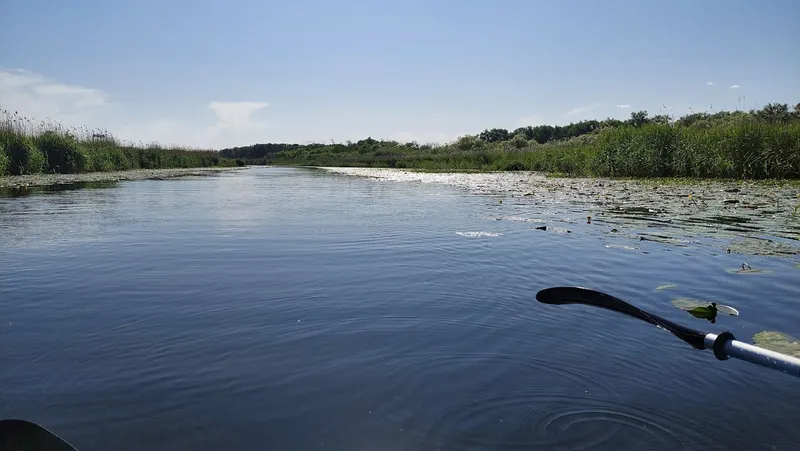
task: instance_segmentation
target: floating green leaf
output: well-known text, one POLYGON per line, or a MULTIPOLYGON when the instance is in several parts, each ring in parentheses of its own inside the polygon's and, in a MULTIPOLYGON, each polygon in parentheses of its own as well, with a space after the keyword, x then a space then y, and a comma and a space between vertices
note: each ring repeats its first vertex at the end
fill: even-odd
POLYGON ((665 285, 661 285, 656 288, 657 291, 660 291, 668 289, 676 288, 678 286, 675 284, 663 284, 665 285))
POLYGON ((763 331, 753 335, 753 340, 756 345, 774 351, 800 358, 800 340, 788 335, 779 332, 771 331, 763 331))
POLYGON ((755 268, 746 267, 744 268, 741 267, 737 268, 726 268, 725 271, 730 273, 737 274, 747 275, 764 274, 768 274, 774 272, 771 270, 767 270, 755 268))
POLYGON ((740 311, 730 306, 687 298, 677 298, 670 301, 674 306, 683 310, 697 318, 706 319, 713 323, 716 321, 716 317, 719 313, 734 316, 738 316, 740 311))

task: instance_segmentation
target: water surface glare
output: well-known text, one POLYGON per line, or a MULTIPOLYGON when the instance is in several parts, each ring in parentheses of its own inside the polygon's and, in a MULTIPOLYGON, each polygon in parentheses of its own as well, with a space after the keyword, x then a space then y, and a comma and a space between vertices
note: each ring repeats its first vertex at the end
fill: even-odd
POLYGON ((668 241, 626 240, 610 233, 602 221, 586 224, 585 205, 527 200, 440 183, 371 179, 313 169, 252 168, 204 177, 123 182, 96 189, 57 190, 0 199, 0 418, 23 418, 47 426, 83 451, 236 449, 325 450, 800 450, 800 384, 794 378, 740 361, 717 361, 709 351, 694 351, 672 335, 639 321, 590 307, 542 305, 534 300, 537 290, 556 285, 581 285, 607 292, 675 321, 710 332, 729 330, 745 342, 762 329, 800 336, 800 273, 795 256, 747 256, 748 265, 770 271, 748 277, 725 271, 742 265, 742 258, 673 231, 668 241), (676 296, 710 300, 736 307, 742 315, 720 317, 715 324, 694 319, 669 303, 676 296))

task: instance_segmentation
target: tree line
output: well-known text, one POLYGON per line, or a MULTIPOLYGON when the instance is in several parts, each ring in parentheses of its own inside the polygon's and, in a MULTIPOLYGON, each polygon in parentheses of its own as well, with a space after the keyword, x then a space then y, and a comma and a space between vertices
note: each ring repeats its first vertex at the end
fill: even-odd
POLYGON ((663 114, 651 115, 646 111, 634 111, 627 120, 607 119, 601 121, 589 120, 558 126, 544 125, 518 128, 512 131, 500 128, 486 129, 474 135, 466 135, 446 144, 401 143, 396 141, 368 138, 355 142, 305 145, 277 152, 270 156, 272 164, 329 166, 352 166, 413 168, 433 170, 532 170, 581 175, 663 177, 668 176, 770 178, 800 178, 800 103, 792 108, 785 104, 769 104, 758 110, 691 113, 675 119, 663 114))

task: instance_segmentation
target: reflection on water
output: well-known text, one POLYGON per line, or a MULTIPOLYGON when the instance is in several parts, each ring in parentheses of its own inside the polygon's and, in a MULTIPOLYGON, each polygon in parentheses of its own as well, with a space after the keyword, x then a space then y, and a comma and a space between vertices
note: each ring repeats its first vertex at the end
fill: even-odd
POLYGON ((24 189, 5 189, 6 198, 0 197, 0 232, 7 238, 3 244, 11 247, 24 246, 35 247, 76 240, 89 241, 96 239, 102 223, 117 221, 114 205, 118 200, 114 183, 93 183, 57 185, 24 189))
POLYGON ((7 197, 19 197, 37 194, 44 194, 83 189, 94 189, 107 188, 116 186, 118 182, 112 181, 90 181, 86 182, 82 182, 59 184, 39 186, 38 185, 28 186, 14 186, 6 187, 0 186, 0 198, 7 197))
POLYGON ((546 195, 513 198, 489 189, 492 180, 479 173, 476 183, 453 175, 430 174, 406 182, 385 181, 305 169, 254 168, 212 177, 165 181, 124 182, 102 189, 60 191, 0 199, 0 347, 0 417, 22 417, 44 424, 82 449, 149 450, 239 449, 429 450, 506 449, 792 450, 800 439, 797 389, 793 378, 738 361, 717 361, 706 352, 696 352, 657 328, 594 309, 568 305, 554 309, 534 301, 537 290, 558 285, 589 286, 620 297, 664 317, 713 332, 731 330, 743 339, 765 329, 799 335, 797 269, 776 255, 748 255, 747 265, 762 272, 752 278, 725 271, 742 265, 741 255, 717 251, 706 236, 686 232, 663 214, 631 209, 622 214, 662 221, 644 230, 593 207, 587 224, 587 206, 553 187, 546 195), (705 327, 670 303, 676 297, 706 299, 743 308, 740 316, 720 315, 705 327), (481 185, 475 196, 454 183, 481 185))

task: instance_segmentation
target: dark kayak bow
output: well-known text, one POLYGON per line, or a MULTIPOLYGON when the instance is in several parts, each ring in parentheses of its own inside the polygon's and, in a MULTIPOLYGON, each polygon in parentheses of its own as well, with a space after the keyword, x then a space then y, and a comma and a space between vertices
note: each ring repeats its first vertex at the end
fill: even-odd
POLYGON ((8 419, 6 420, 0 420, 0 451, 78 451, 73 446, 53 433, 41 426, 27 421, 15 419, 8 419))
POLYGON ((536 298, 539 302, 558 305, 567 304, 580 304, 593 306, 619 312, 647 322, 668 331, 697 349, 711 349, 719 360, 726 360, 730 358, 736 358, 780 371, 800 378, 800 359, 736 340, 732 333, 726 331, 718 335, 711 333, 704 333, 673 322, 638 308, 616 297, 594 290, 578 287, 553 287, 541 290, 537 293, 536 298))

